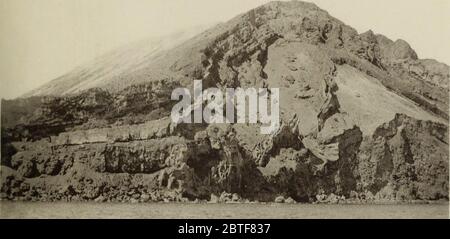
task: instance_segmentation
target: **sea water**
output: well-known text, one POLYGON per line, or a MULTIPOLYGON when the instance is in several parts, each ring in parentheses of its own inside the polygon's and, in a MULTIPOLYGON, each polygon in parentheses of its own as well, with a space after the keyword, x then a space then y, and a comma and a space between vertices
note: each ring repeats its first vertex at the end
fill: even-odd
POLYGON ((0 204, 0 218, 151 218, 246 218, 254 219, 265 218, 438 218, 449 219, 449 203, 419 204, 345 204, 341 205, 319 204, 279 204, 273 203, 265 204, 261 203, 245 204, 168 203, 90 203, 82 202, 78 203, 72 202, 18 202, 2 201, 0 204))

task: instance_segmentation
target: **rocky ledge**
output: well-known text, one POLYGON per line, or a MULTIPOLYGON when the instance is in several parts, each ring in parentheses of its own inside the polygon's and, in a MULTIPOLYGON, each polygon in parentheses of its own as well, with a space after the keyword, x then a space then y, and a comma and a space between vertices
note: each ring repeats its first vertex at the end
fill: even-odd
MULTIPOLYGON (((397 114, 394 119, 379 126, 371 137, 362 137, 361 131, 356 127, 341 131, 334 136, 314 141, 328 143, 307 143, 314 135, 299 135, 295 118, 283 124, 279 131, 265 138, 251 150, 237 136, 236 129, 231 125, 210 125, 203 129, 197 129, 194 137, 189 139, 182 129, 185 125, 162 124, 160 120, 154 123, 153 132, 165 132, 157 136, 132 138, 133 128, 127 128, 129 137, 103 137, 101 129, 67 132, 59 136, 32 142, 12 142, 5 145, 2 151, 1 189, 2 199, 52 201, 58 200, 73 201, 93 200, 98 201, 144 202, 151 201, 193 201, 200 200, 216 202, 326 202, 331 203, 352 201, 359 202, 430 200, 448 199, 448 141, 447 126, 438 123, 416 120, 405 115, 397 114), (325 146, 332 157, 317 154, 322 151, 325 146)), ((115 130, 123 133, 124 128, 108 129, 112 136, 115 130)), ((148 130, 145 124, 133 126, 144 130, 148 130)))

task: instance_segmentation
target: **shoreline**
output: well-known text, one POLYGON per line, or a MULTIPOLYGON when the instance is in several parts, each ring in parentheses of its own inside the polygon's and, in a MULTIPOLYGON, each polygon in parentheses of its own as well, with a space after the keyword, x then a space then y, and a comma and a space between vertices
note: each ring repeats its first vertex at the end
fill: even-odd
POLYGON ((0 204, 5 203, 61 203, 78 204, 82 203, 93 204, 135 204, 139 205, 140 204, 144 205, 149 204, 160 204, 169 205, 167 204, 182 205, 227 205, 233 204, 240 205, 308 205, 450 205, 450 202, 447 200, 424 200, 402 201, 368 201, 362 202, 354 201, 350 200, 341 202, 334 203, 328 202, 271 202, 249 201, 245 201, 235 202, 231 201, 225 202, 213 202, 204 200, 179 202, 180 201, 145 201, 147 202, 139 201, 135 202, 127 201, 114 201, 100 202, 93 200, 88 200, 66 201, 62 200, 50 201, 17 200, 18 199, 10 200, 4 200, 0 199, 0 204))

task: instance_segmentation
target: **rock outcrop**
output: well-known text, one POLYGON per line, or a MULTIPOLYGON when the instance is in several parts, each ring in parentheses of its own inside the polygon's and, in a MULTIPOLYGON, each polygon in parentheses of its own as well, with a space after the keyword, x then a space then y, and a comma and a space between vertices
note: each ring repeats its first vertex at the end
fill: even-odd
POLYGON ((448 194, 448 128, 443 125, 431 122, 418 121, 405 115, 397 114, 393 120, 382 125, 377 129, 371 138, 364 142, 358 156, 358 170, 361 176, 360 185, 364 190, 368 190, 381 199, 393 199, 404 200, 419 199, 430 200, 442 198, 446 198, 448 194))

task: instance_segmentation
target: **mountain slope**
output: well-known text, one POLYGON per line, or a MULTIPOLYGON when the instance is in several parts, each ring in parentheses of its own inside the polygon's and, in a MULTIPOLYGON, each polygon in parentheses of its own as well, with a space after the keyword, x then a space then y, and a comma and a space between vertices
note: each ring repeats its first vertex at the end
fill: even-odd
POLYGON ((91 88, 100 87, 109 81, 122 75, 126 75, 150 63, 155 56, 182 43, 192 37, 203 31, 204 27, 196 27, 188 30, 174 33, 166 36, 150 38, 132 43, 103 55, 84 65, 79 67, 64 75, 26 94, 22 97, 49 95, 62 95, 78 93, 91 88))

